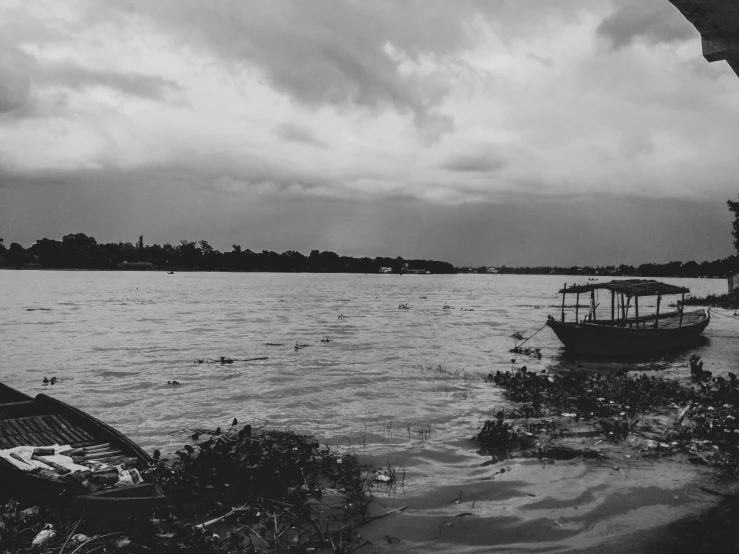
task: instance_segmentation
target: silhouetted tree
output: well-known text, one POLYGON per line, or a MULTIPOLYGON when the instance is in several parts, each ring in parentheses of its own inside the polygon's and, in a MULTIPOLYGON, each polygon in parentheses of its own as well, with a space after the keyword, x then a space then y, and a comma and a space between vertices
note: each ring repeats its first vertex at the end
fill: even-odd
POLYGON ((732 224, 732 235, 734 238, 734 246, 739 254, 739 201, 734 201, 728 200, 727 203, 729 209, 734 215, 734 220, 732 224))

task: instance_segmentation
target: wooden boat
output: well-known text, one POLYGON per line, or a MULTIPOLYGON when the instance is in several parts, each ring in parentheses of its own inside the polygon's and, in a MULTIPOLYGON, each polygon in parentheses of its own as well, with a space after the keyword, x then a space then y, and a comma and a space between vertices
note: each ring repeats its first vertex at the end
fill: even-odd
MULTIPOLYGON (((43 394, 32 398, 0 382, 0 450, 21 446, 35 446, 68 445, 75 449, 83 448, 91 452, 102 452, 97 459, 106 463, 117 464, 116 460, 126 459, 126 467, 146 468, 152 461, 151 457, 136 444, 118 431, 86 413, 63 402, 43 394), (95 445, 107 445, 101 449, 95 445)), ((24 471, 0 456, 0 488, 10 497, 19 500, 48 505, 68 504, 75 506, 93 506, 99 516, 107 511, 118 513, 122 510, 134 513, 143 513, 165 497, 157 484, 144 484, 111 488, 93 492, 77 480, 52 478, 48 473, 24 471)))
POLYGON ((550 315, 547 322, 569 353, 586 356, 605 356, 609 357, 634 356, 653 354, 690 347, 700 341, 702 333, 710 322, 710 310, 703 309, 684 313, 684 298, 689 289, 652 280, 630 279, 565 287, 559 291, 562 295, 562 305, 561 320, 557 320, 550 315), (599 304, 596 293, 601 290, 610 291, 611 301, 610 319, 600 319, 597 310, 599 304), (682 300, 674 312, 660 313, 661 296, 682 294, 682 300), (639 314, 639 299, 646 296, 657 296, 656 311, 650 314, 639 314), (565 321, 565 298, 568 293, 576 295, 574 322, 565 321), (584 318, 580 319, 580 295, 590 293, 590 305, 584 318), (634 316, 630 315, 633 300, 634 316))

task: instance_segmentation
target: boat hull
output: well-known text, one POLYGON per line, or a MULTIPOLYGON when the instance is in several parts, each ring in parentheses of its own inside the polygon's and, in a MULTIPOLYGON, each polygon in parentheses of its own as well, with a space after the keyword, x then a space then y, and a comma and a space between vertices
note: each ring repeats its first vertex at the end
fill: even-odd
POLYGON ((704 317, 695 323, 679 327, 667 328, 639 328, 621 327, 591 323, 564 323, 551 318, 546 322, 564 345, 567 352, 571 354, 590 357, 629 357, 654 354, 687 348, 693 346, 701 340, 703 332, 710 321, 710 313, 704 310, 704 317))
MULTIPOLYGON (((108 443, 127 457, 136 459, 138 467, 145 467, 152 462, 151 457, 136 444, 117 430, 88 414, 59 400, 40 394, 32 398, 0 383, 0 449, 23 445, 46 446, 56 443, 61 444, 69 443, 74 448, 96 443, 108 443)), ((53 481, 31 472, 23 471, 0 457, 0 492, 14 499, 50 506, 65 505, 74 505, 76 497, 90 492, 76 482, 53 481)), ((130 493, 122 488, 114 490, 93 500, 101 515, 105 513, 105 507, 109 506, 116 510, 121 506, 120 495, 125 497, 125 505, 129 506, 138 503, 147 508, 154 498, 157 502, 162 497, 161 490, 156 487, 138 487, 143 497, 129 497, 130 493), (150 497, 143 500, 144 492, 150 497)))

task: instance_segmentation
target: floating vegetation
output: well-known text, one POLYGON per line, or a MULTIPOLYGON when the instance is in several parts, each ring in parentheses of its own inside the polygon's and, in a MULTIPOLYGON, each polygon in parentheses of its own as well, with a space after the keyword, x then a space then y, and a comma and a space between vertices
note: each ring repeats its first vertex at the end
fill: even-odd
POLYGON ((685 454, 692 461, 723 469, 735 477, 739 475, 739 379, 731 372, 727 378, 708 376, 702 371, 694 376, 695 386, 688 388, 673 380, 652 376, 631 376, 622 370, 605 375, 595 374, 578 369, 562 375, 529 372, 525 366, 516 371, 491 374, 485 379, 503 388, 505 396, 518 404, 508 415, 509 419, 523 418, 521 423, 507 421, 504 411, 497 412, 495 420, 487 420, 476 438, 483 446, 523 451, 548 447, 549 456, 558 447, 559 439, 576 436, 598 438, 597 444, 604 442, 615 443, 626 440, 646 457, 685 454), (533 429, 532 425, 546 427, 533 429))
POLYGON ((410 307, 409 304, 405 303, 406 304, 400 304, 398 307, 398 309, 402 309, 406 310, 411 308, 410 307))
POLYGON ((311 437, 287 431, 254 430, 249 424, 238 430, 235 420, 227 432, 204 431, 205 440, 179 449, 173 463, 167 463, 155 452, 156 461, 144 473, 145 479, 158 483, 167 495, 168 503, 132 521, 102 522, 90 514, 40 507, 26 507, 11 499, 0 507, 1 521, 0 534, 3 552, 98 553, 119 551, 131 554, 158 552, 182 553, 209 552, 229 553, 256 552, 347 552, 363 544, 355 529, 394 511, 367 519, 366 515, 372 486, 393 486, 405 478, 390 467, 368 472, 353 455, 340 455, 326 447, 322 447, 311 437))
POLYGON ((332 342, 331 339, 328 338, 324 338, 319 342, 324 343, 328 343, 332 342))
POLYGON ((265 343, 265 346, 276 347, 283 346, 286 344, 282 343, 271 343, 267 342, 269 343, 265 343))
POLYGON ((525 347, 516 346, 508 351, 508 352, 529 356, 533 358, 542 359, 541 348, 525 347))
POLYGON ((338 319, 348 319, 348 317, 343 314, 339 314, 338 319))
POLYGON ((448 375, 453 377, 457 377, 463 375, 465 370, 461 368, 455 369, 440 364, 434 365, 427 362, 425 365, 419 364, 415 366, 428 372, 432 372, 434 373, 448 375))
POLYGON ((691 393, 675 381, 644 375, 632 378, 623 370, 606 375, 589 373, 579 368, 561 375, 551 374, 545 371, 538 373, 530 372, 524 366, 515 372, 499 372, 486 378, 504 389, 506 397, 513 401, 529 403, 536 411, 536 415, 542 415, 544 408, 556 410, 560 412, 574 412, 596 416, 608 416, 624 412, 631 416, 638 412, 668 406, 676 402, 685 401, 691 393))
POLYGON ((444 305, 443 308, 444 310, 453 309, 452 306, 446 305, 444 305))
POLYGON ((241 360, 223 356, 222 356, 217 359, 205 358, 196 359, 193 363, 202 364, 217 363, 225 365, 240 361, 245 362, 263 360, 270 359, 267 357, 258 357, 245 359, 241 359, 241 360))

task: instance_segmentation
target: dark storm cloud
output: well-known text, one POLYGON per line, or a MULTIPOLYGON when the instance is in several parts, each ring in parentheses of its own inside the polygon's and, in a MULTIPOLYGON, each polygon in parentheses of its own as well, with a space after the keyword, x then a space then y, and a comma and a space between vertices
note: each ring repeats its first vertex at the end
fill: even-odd
POLYGON ((30 57, 16 48, 0 40, 0 115, 21 109, 27 105, 31 91, 31 78, 25 69, 31 61, 30 57))
POLYGON ((617 10, 606 17, 596 29, 596 34, 610 41, 613 48, 618 49, 628 45, 634 41, 642 38, 655 43, 661 42, 665 43, 685 41, 696 36, 697 32, 693 27, 668 0, 627 0, 617 10))
POLYGON ((266 198, 256 202, 253 196, 216 195, 200 189, 184 189, 176 179, 160 179, 154 189, 141 182, 140 176, 118 171, 107 176, 113 187, 100 188, 94 175, 81 175, 67 187, 44 186, 0 188, 0 214, 4 239, 27 245, 40 237, 58 238, 76 228, 103 241, 135 240, 142 233, 149 244, 204 239, 223 251, 235 243, 254 250, 270 249, 280 252, 291 249, 306 253, 315 248, 359 256, 395 256, 443 259, 457 264, 528 265, 550 264, 563 265, 606 264, 707 260, 723 257, 731 252, 730 215, 723 202, 614 197, 591 199, 492 203, 443 206, 408 197, 364 202, 346 199, 302 198, 287 199, 266 198))
POLYGON ((308 106, 358 107, 379 110, 389 108, 412 115, 415 126, 427 131, 420 139, 429 145, 454 129, 453 117, 438 110, 440 103, 450 92, 450 84, 432 74, 421 77, 403 70, 404 65, 418 64, 429 57, 442 65, 449 56, 474 46, 480 28, 473 23, 476 17, 492 20, 509 34, 534 27, 548 17, 573 18, 588 6, 603 4, 596 0, 564 0, 553 5, 529 0, 502 0, 498 2, 463 0, 453 2, 408 0, 395 2, 347 0, 316 0, 312 1, 262 0, 241 3, 218 0, 207 2, 196 0, 164 0, 154 3, 142 0, 132 0, 122 8, 116 3, 90 2, 87 16, 90 21, 108 21, 116 11, 119 17, 148 16, 158 27, 167 31, 181 48, 204 48, 220 59, 228 61, 235 70, 257 68, 272 86, 295 101, 308 106))
POLYGON ((149 75, 133 72, 119 72, 85 67, 68 60, 50 61, 40 60, 5 42, 0 41, 0 113, 15 112, 29 107, 32 102, 33 86, 59 86, 76 90, 82 90, 92 87, 104 87, 130 96, 159 101, 165 100, 170 92, 182 90, 176 82, 154 75, 149 75))
MULTIPOLYGON (((418 125, 435 124, 439 117, 445 118, 448 128, 451 118, 434 112, 434 108, 448 92, 445 86, 426 87, 426 80, 404 75, 400 68, 403 59, 413 64, 422 55, 441 55, 464 44, 466 38, 460 31, 451 4, 443 9, 421 9, 413 2, 390 3, 318 0, 309 2, 289 2, 277 0, 238 3, 219 1, 205 3, 193 0, 165 0, 161 2, 129 2, 121 14, 126 17, 132 12, 147 15, 163 29, 169 31, 182 46, 205 48, 218 57, 231 63, 234 69, 258 68, 271 85, 297 102, 310 106, 330 105, 376 109, 393 108, 413 115, 418 125)), ((114 6, 92 3, 88 17, 106 19, 114 6)))
POLYGON ((286 122, 274 128, 274 134, 283 139, 290 142, 304 143, 319 148, 327 148, 327 143, 316 136, 316 134, 309 128, 290 122, 286 122))
POLYGON ((505 166, 506 161, 500 156, 490 151, 482 151, 480 152, 457 155, 450 158, 439 167, 454 172, 493 172, 498 170, 505 166))
POLYGON ((102 86, 131 96, 160 101, 165 100, 169 92, 181 90, 180 86, 176 82, 154 75, 148 75, 132 72, 127 73, 88 68, 77 64, 69 60, 64 60, 37 64, 32 74, 34 81, 42 85, 59 85, 72 89, 81 90, 89 87, 102 86))

